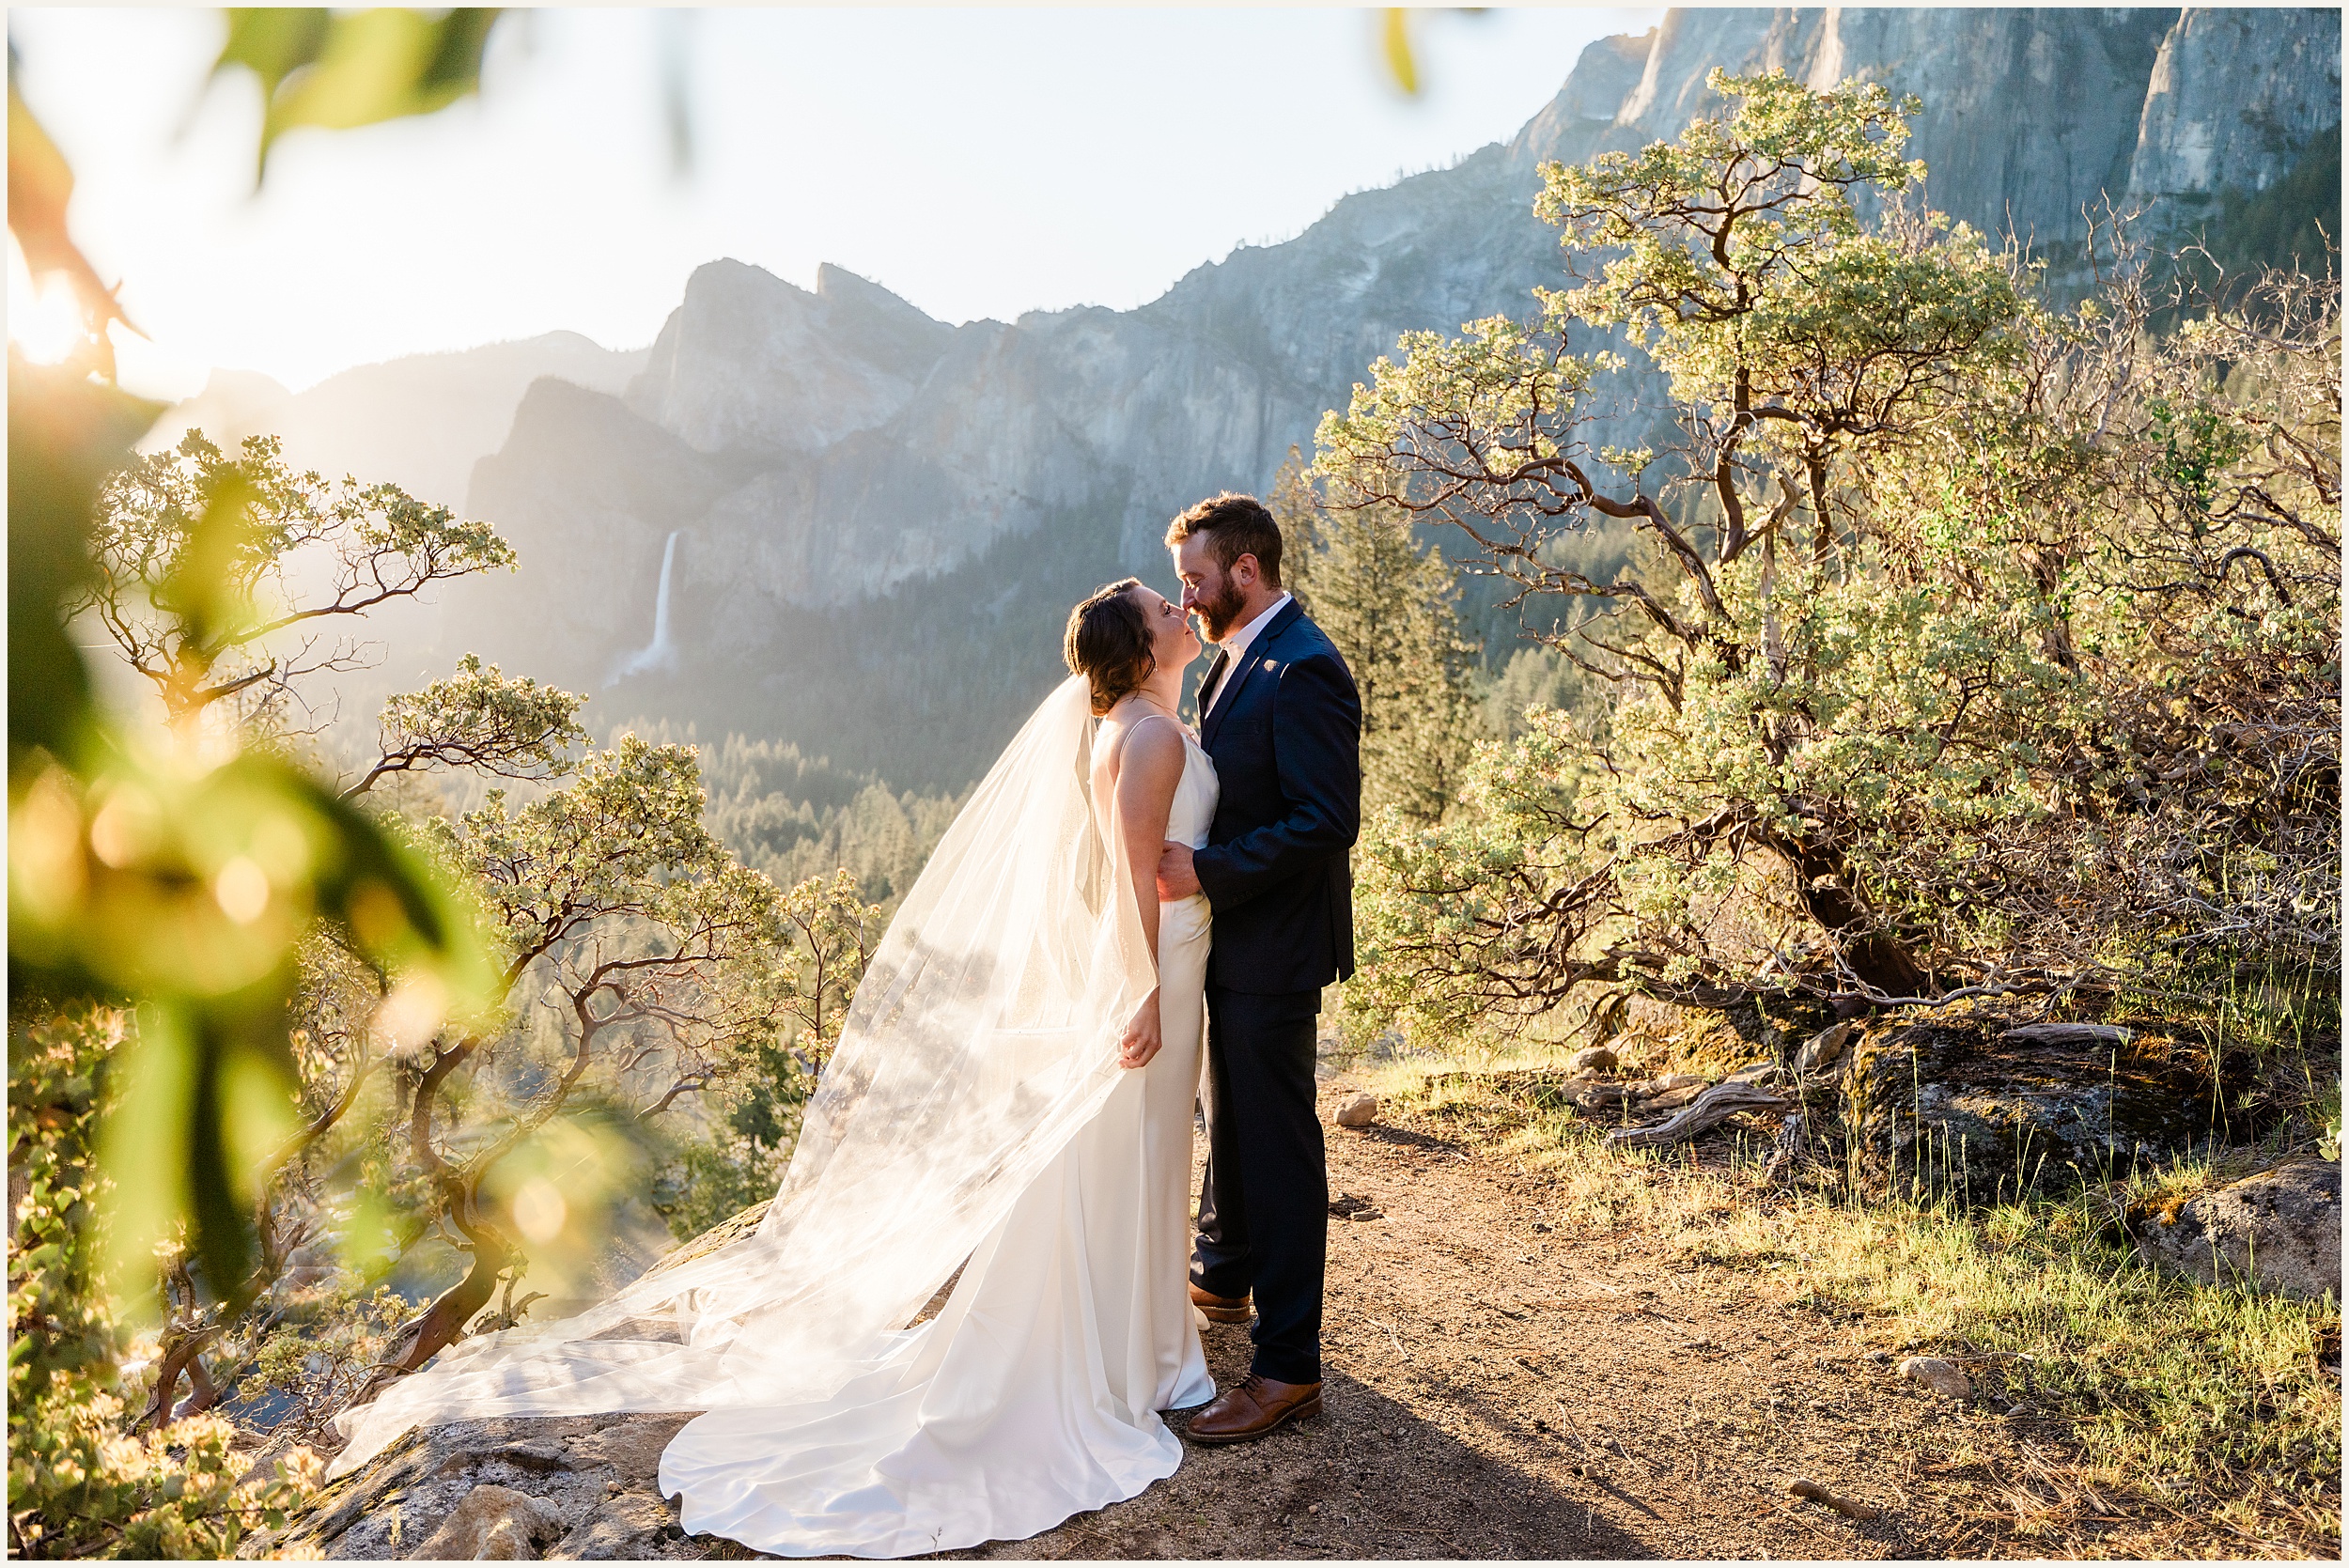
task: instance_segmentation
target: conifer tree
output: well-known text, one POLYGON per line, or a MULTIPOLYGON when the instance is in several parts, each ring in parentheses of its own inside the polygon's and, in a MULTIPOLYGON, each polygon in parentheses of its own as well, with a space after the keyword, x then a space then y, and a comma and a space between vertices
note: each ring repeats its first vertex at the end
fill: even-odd
POLYGON ((1417 545, 1408 515, 1392 506, 1333 513, 1322 506, 1294 448, 1275 481, 1270 505, 1285 537, 1283 582, 1345 656, 1362 700, 1362 809, 1369 817, 1392 806, 1408 822, 1425 826, 1440 820, 1455 799, 1477 730, 1478 713, 1470 690, 1474 648, 1459 635, 1457 584, 1439 551, 1417 545))

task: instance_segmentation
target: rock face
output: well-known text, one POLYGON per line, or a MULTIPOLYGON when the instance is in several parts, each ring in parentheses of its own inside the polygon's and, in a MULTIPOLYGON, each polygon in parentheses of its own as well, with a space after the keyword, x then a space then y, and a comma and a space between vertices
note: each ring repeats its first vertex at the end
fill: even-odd
POLYGON ((720 464, 668 431, 643 419, 613 395, 550 379, 534 384, 519 405, 504 450, 475 465, 468 514, 493 520, 528 565, 513 577, 459 582, 443 592, 453 648, 441 663, 472 647, 513 646, 504 664, 570 690, 600 691, 630 650, 646 645, 654 629, 661 557, 671 532, 688 530, 679 541, 680 567, 694 562, 700 542, 690 530, 729 489, 720 464))
POLYGON ((737 260, 720 260, 696 270, 680 308, 672 313, 651 350, 646 369, 627 389, 628 406, 701 452, 813 453, 850 434, 881 425, 904 408, 946 349, 954 332, 884 289, 828 263, 819 268, 814 295, 737 260))
POLYGON ((1992 1203, 2029 1191, 2123 1177, 2131 1170, 2211 1141, 2229 1142, 2248 1129, 2229 1126, 2225 1110, 2236 1083, 2213 1079, 2163 1042, 2139 1038, 2121 1045, 2077 1038, 2053 1041, 2004 1038, 1999 1022, 1953 1013, 1880 1027, 1850 1048, 1843 1081, 1843 1125, 1865 1167, 1896 1191, 1952 1194, 1971 1203, 1992 1203))
POLYGON ((1647 146, 1717 108, 1705 74, 1781 69, 1815 85, 1861 76, 1925 99, 1910 151, 1929 163, 1929 201, 1985 230, 2015 229, 2058 246, 2082 234, 2081 207, 2138 195, 2173 208, 2220 190, 2265 190, 2340 114, 2338 12, 2314 10, 1675 9, 1651 33, 1591 45, 1550 103, 1518 133, 1446 169, 1347 197, 1292 241, 1236 250, 1131 312, 1084 308, 947 326, 868 281, 825 267, 813 294, 735 260, 702 267, 624 397, 567 393, 523 399, 505 445, 476 468, 467 506, 515 537, 522 571, 452 588, 430 668, 467 650, 568 685, 600 690, 646 639, 672 534, 677 668, 622 681, 607 718, 637 713, 782 737, 907 787, 958 789, 977 774, 1059 672, 1059 625, 1069 602, 1127 571, 1166 576, 1159 534, 1175 510, 1222 488, 1258 490, 1402 332, 1533 310, 1532 287, 1561 280, 1557 235, 1530 214, 1541 163, 1647 146))
POLYGON ((2259 11, 2231 8, 2184 9, 2164 38, 2150 78, 2128 179, 2130 196, 2142 200, 2185 196, 2194 202, 2220 191, 2263 191, 2290 172, 2300 151, 2324 131, 2340 125, 2341 19, 2338 10, 2313 8, 2259 11))
POLYGON ((2263 1288, 2309 1298, 2341 1292, 2341 1169, 2339 1161, 2300 1161, 2252 1176, 2172 1206, 2163 1205, 2137 1218, 2137 1247, 2143 1259, 2209 1284, 2248 1281, 2263 1288))
POLYGON ((568 1534, 558 1514, 523 1493, 493 1484, 481 1484, 466 1494, 434 1531, 411 1556, 415 1559, 439 1560, 537 1560, 541 1548, 568 1534))
POLYGON ((704 1557, 706 1544, 686 1537, 658 1486, 659 1456, 689 1414, 651 1414, 454 1422, 415 1433, 370 1464, 325 1489, 308 1513, 253 1543, 252 1555, 316 1553, 337 1560, 529 1558, 601 1560, 704 1557))

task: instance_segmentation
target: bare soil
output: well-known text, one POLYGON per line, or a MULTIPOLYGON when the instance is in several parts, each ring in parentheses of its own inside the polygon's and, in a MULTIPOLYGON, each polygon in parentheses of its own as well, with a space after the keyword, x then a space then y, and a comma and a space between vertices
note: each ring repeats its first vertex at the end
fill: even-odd
MULTIPOLYGON (((1325 1412, 1248 1446, 1190 1448, 1177 1473, 1134 1498, 1027 1539, 940 1555, 1003 1559, 1841 1559, 2201 1555, 2222 1545, 2187 1518, 2108 1517, 2055 1539, 2022 1535, 2032 1486, 2064 1466, 2069 1430, 2061 1421, 2006 1419, 1992 1405, 1953 1404, 1895 1375, 1889 1325, 1808 1304, 1799 1276, 1626 1229, 1605 1233, 1567 1224, 1550 1181, 1431 1123, 1327 1130, 1331 1186, 1380 1217, 1331 1224, 1325 1331, 1325 1412), (1799 1477, 1881 1513, 1863 1522, 1787 1491, 1799 1477)), ((548 1556, 740 1560, 754 1555, 733 1541, 685 1536, 655 1480, 659 1452, 683 1415, 463 1423, 424 1433, 322 1495, 306 1518, 252 1550, 290 1547, 337 1558, 403 1557, 473 1485, 490 1482, 546 1500, 577 1526, 548 1556)), ((1208 1326, 1206 1354, 1220 1385, 1243 1375, 1251 1350, 1245 1326, 1208 1326)), ((1715 1134, 1694 1147, 1701 1164, 1727 1160, 1729 1139, 1715 1134)), ((1325 1085, 1324 1112, 1351 1088, 1325 1085)))
MULTIPOLYGON (((1368 1201, 1384 1218, 1331 1224, 1325 1334, 1325 1412, 1246 1447, 1190 1447, 1178 1473, 1130 1501, 1076 1518, 1042 1536, 945 1555, 976 1558, 1872 1558, 2035 1555, 2046 1548, 1999 1539, 1990 1470, 2025 1468, 2035 1425, 1950 1403, 1893 1375, 1889 1347, 1870 1342, 1865 1324, 1793 1304, 1792 1281, 1710 1265, 1635 1231, 1596 1234, 1549 1223, 1544 1182, 1436 1134, 1376 1125, 1328 1131, 1331 1189, 1368 1201), (1797 1476, 1883 1511, 1863 1523, 1785 1490, 1797 1476)), ((1249 1362, 1246 1327, 1208 1326, 1206 1354, 1220 1384, 1238 1378, 1249 1362)))

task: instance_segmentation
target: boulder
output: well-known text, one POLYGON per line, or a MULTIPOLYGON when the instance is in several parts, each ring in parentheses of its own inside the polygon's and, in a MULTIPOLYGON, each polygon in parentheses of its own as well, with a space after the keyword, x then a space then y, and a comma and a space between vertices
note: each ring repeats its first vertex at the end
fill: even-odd
POLYGON ((602 1504, 558 1543, 549 1556, 565 1560, 629 1560, 669 1555, 700 1555, 698 1550, 662 1552, 663 1544, 680 1540, 683 1533, 672 1506, 658 1496, 640 1491, 614 1496, 602 1504))
POLYGON ((1595 1046, 1577 1051, 1568 1061, 1569 1071, 1611 1071, 1619 1066, 1619 1058, 1614 1050, 1606 1046, 1595 1046))
POLYGON ((1947 1194, 1975 1204, 2009 1200, 2022 1193, 2111 1180, 2245 1128, 2227 1125, 2224 1111, 2243 1084, 2231 1075, 2215 1081, 2200 1062, 2159 1036, 2140 1033, 2123 1041, 2101 1030, 2009 1033, 2000 1018, 1976 1016, 1961 1005, 1879 1024, 1853 1044, 1843 1085, 1843 1126, 1867 1171, 1894 1192, 1947 1194))
POLYGON ((1333 1122, 1340 1126, 1350 1128, 1362 1128, 1371 1126, 1376 1120, 1380 1106, 1377 1095, 1366 1093, 1358 1093, 1347 1098, 1337 1107, 1332 1115, 1333 1122))
POLYGON ((496 1484, 474 1486, 457 1504, 431 1535, 408 1555, 411 1559, 430 1560, 537 1560, 540 1549, 568 1533, 563 1518, 529 1496, 496 1484))
POLYGON ((245 1555, 284 1555, 349 1560, 516 1558, 699 1558, 705 1544, 681 1536, 675 1509, 658 1491, 659 1456, 690 1413, 453 1421, 413 1432, 368 1464, 329 1485, 280 1529, 255 1536, 245 1555))
POLYGON ((2145 1261, 2211 1285, 2232 1281, 2307 1298, 2340 1293, 2341 1286, 2341 1169, 2339 1160, 2294 1162, 2241 1180, 2186 1201, 2157 1205, 2133 1216, 2138 1251, 2145 1261))

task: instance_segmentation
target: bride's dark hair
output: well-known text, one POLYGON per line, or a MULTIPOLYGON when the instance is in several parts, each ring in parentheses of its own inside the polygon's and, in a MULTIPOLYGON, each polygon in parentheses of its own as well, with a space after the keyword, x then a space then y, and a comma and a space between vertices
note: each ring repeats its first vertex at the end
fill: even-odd
POLYGON ((1095 716, 1106 715, 1120 699, 1140 688, 1155 669, 1154 641, 1144 610, 1129 596, 1143 584, 1132 577, 1101 587, 1070 611, 1064 640, 1064 656, 1070 672, 1087 676, 1091 693, 1090 706, 1095 716))

